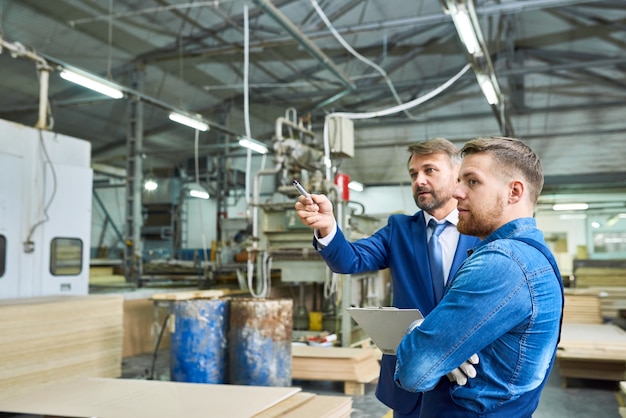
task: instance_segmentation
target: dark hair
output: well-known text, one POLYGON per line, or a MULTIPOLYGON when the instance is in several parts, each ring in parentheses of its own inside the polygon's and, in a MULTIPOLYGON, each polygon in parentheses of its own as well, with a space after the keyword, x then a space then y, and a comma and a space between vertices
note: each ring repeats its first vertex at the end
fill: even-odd
POLYGON ((462 157, 472 154, 483 153, 488 153, 494 158, 501 173, 511 178, 515 175, 520 175, 527 181, 531 200, 533 204, 536 204, 543 187, 544 181, 543 171, 539 157, 531 148, 519 140, 514 138, 500 137, 491 137, 487 138, 480 138, 469 141, 464 145, 460 151, 462 157))
POLYGON ((437 153, 446 154, 450 159, 452 165, 459 165, 461 161, 459 150, 453 143, 446 139, 442 138, 435 138, 430 140, 414 143, 408 146, 408 150, 410 153, 407 163, 407 167, 410 162, 413 155, 427 155, 437 153))

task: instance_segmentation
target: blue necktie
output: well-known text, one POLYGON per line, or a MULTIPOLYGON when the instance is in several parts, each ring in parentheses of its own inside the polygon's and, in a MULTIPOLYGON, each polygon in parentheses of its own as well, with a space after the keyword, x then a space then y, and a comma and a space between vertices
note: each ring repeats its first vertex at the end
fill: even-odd
POLYGON ((448 223, 447 221, 439 225, 434 218, 429 221, 429 227, 432 231, 431 237, 428 243, 428 248, 430 264, 431 276, 433 283, 434 292, 436 303, 440 301, 443 295, 444 283, 444 278, 442 254, 441 246, 439 242, 439 236, 445 229, 448 223))

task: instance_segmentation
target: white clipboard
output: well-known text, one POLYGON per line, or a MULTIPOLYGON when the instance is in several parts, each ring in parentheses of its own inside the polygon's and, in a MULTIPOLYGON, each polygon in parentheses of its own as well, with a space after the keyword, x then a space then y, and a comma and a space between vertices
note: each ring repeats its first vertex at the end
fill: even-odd
POLYGON ((417 319, 421 319, 424 317, 418 309, 401 309, 393 307, 367 307, 363 308, 351 307, 346 309, 350 315, 356 322, 368 335, 380 350, 385 354, 395 355, 398 346, 405 335, 408 327, 417 319))

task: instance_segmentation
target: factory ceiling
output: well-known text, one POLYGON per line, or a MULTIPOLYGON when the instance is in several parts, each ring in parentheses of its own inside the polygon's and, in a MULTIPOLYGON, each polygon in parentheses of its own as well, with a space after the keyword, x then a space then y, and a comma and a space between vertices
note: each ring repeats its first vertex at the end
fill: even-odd
POLYGON ((510 135, 528 142, 542 157, 546 178, 546 193, 619 192, 626 190, 626 8, 623 0, 476 0, 474 4, 484 55, 468 53, 450 14, 451 6, 464 0, 249 0, 178 1, 168 0, 1 0, 0 5, 0 34, 4 48, 0 56, 0 118, 32 126, 41 124, 39 99, 43 61, 50 66, 46 129, 91 141, 93 162, 125 168, 129 132, 140 127, 145 167, 178 167, 193 157, 196 138, 200 155, 214 158, 246 155, 238 143, 239 136, 249 135, 271 146, 277 116, 302 117, 321 138, 325 115, 334 112, 367 113, 396 106, 401 102, 420 102, 415 107, 378 118, 355 120, 355 156, 342 162, 341 169, 368 186, 406 183, 406 146, 413 141, 438 136, 461 143, 474 137, 489 135, 510 135), (61 67, 75 67, 122 85, 127 93, 123 99, 110 99, 59 78, 61 67), (209 131, 200 133, 167 119, 172 108, 199 115, 211 126, 209 131), (477 73, 493 77, 500 91, 497 103, 489 104, 479 85, 477 73))

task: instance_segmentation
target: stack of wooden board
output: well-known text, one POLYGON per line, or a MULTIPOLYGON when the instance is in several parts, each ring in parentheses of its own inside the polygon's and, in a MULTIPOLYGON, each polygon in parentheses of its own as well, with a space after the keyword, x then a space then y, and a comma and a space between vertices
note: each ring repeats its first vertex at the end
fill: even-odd
POLYGON ((76 417, 101 417, 134 418, 139 417, 162 418, 182 417, 189 418, 219 417, 238 418, 273 418, 277 417, 300 418, 346 418, 350 416, 352 407, 352 398, 342 396, 321 396, 309 393, 304 393, 297 387, 269 387, 203 384, 127 379, 79 378, 8 399, 0 400, 0 412, 53 416, 76 417))
POLYGON ((599 298, 600 304, 601 315, 604 320, 610 320, 617 317, 618 310, 626 310, 626 287, 590 287, 588 288, 578 288, 566 289, 566 294, 575 295, 594 295, 599 298))
POLYGON ((375 381, 378 377, 380 370, 376 350, 365 348, 327 347, 319 347, 295 345, 292 348, 292 379, 313 380, 344 381, 344 393, 354 395, 364 395, 364 384, 375 381))
POLYGON ((614 266, 606 266, 602 267, 598 266, 583 266, 575 268, 575 280, 577 288, 597 287, 626 287, 626 268, 614 266))
POLYGON ((89 282, 90 286, 102 286, 109 287, 107 286, 118 287, 130 287, 135 284, 127 283, 123 275, 119 274, 115 274, 114 270, 114 266, 91 266, 89 270, 89 282))
POLYGON ((565 289, 565 301, 563 313, 563 322, 568 323, 591 324, 599 324, 603 323, 600 306, 600 299, 597 294, 589 293, 574 293, 569 289, 565 289))
POLYGON ((626 379, 626 332, 619 327, 609 324, 572 324, 564 323, 557 355, 560 375, 566 381, 568 377, 620 381, 626 379))
POLYGON ((58 296, 0 300, 0 322, 2 326, 2 342, 0 346, 0 358, 2 362, 0 369, 0 399, 11 398, 17 395, 48 384, 57 384, 66 380, 84 376, 105 377, 121 376, 121 361, 123 330, 123 297, 118 295, 103 295, 101 296, 58 296))

